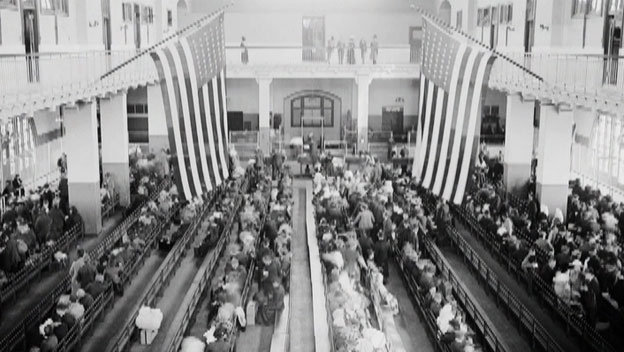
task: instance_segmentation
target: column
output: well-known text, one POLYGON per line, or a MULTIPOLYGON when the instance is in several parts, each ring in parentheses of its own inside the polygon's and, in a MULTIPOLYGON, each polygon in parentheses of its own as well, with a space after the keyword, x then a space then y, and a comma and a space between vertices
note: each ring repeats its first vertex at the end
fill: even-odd
POLYGON ((169 142, 167 124, 164 106, 160 84, 147 85, 148 113, 148 128, 149 148, 150 152, 156 153, 163 149, 169 149, 169 142))
POLYGON ((368 130, 369 108, 369 88, 372 78, 368 75, 357 75, 356 80, 357 88, 358 92, 357 97, 357 121, 358 141, 357 145, 358 147, 358 151, 368 151, 368 130))
POLYGON ((506 119, 505 133, 504 172, 504 179, 508 192, 521 196, 526 194, 526 185, 530 178, 534 128, 533 124, 535 101, 534 99, 528 99, 518 94, 507 95, 506 119))
POLYGON ((82 103, 70 108, 64 108, 64 122, 67 133, 64 138, 64 149, 67 153, 69 198, 70 204, 76 206, 82 217, 85 225, 85 233, 98 235, 101 231, 102 227, 100 193, 100 174, 97 127, 96 103, 93 101, 82 103))
POLYGON ((259 124, 258 145, 266 157, 271 152, 271 140, 270 136, 271 128, 270 122, 271 102, 271 87, 272 78, 266 77, 255 78, 259 86, 259 124))
POLYGON ((537 177, 536 193, 540 203, 548 206, 550 215, 554 215, 555 209, 560 208, 565 217, 566 210, 571 161, 572 134, 574 118, 572 110, 563 106, 547 105, 540 105, 540 112, 539 141, 538 152, 537 177))
POLYGON ((129 146, 127 108, 127 92, 123 91, 122 92, 100 100, 100 119, 101 141, 102 170, 104 175, 110 173, 115 185, 115 190, 119 197, 119 204, 127 207, 130 203, 129 155, 129 146))

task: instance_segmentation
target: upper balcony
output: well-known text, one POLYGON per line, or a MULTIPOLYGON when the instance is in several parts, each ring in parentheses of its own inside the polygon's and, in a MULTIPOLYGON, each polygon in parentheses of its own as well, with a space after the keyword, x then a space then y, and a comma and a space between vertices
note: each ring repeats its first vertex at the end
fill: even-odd
MULTIPOLYGON (((72 104, 80 100, 88 100, 113 92, 156 82, 158 78, 154 64, 148 54, 130 61, 138 52, 133 51, 100 51, 48 54, 0 56, 0 118, 32 113, 37 110, 52 109, 63 104, 72 104), (125 64, 102 80, 101 76, 125 62, 125 64)), ((615 114, 620 113, 624 101, 624 57, 610 58, 592 55, 521 54, 506 54, 543 77, 545 81, 539 81, 519 68, 502 59, 495 62, 490 79, 490 87, 510 92, 517 92, 555 103, 594 109, 615 114)), ((344 63, 340 64, 336 50, 328 62, 325 49, 290 46, 249 46, 247 63, 242 62, 242 48, 235 46, 226 46, 227 78, 356 78, 363 75, 372 78, 393 78, 414 79, 420 76, 419 56, 408 46, 380 46, 376 65, 371 62, 370 49, 363 64, 359 48, 354 49, 355 63, 349 65, 346 51, 344 57, 344 63)))
POLYGON ((82 52, 0 56, 0 118, 32 113, 38 110, 54 108, 62 104, 73 104, 80 100, 90 100, 94 97, 102 96, 108 93, 157 81, 157 75, 155 66, 148 54, 128 63, 123 67, 101 80, 101 76, 134 57, 138 52, 132 51, 94 51, 82 52))
POLYGON ((409 45, 380 46, 375 64, 373 63, 370 50, 365 53, 363 63, 361 50, 357 47, 353 52, 354 62, 348 63, 348 50, 345 50, 341 64, 336 48, 329 56, 326 48, 318 47, 286 46, 247 46, 247 62, 245 63, 243 50, 239 46, 227 45, 226 50, 227 74, 228 78, 255 78, 260 77, 283 78, 354 78, 360 75, 367 75, 373 78, 399 78, 412 79, 419 78, 420 74, 419 55, 413 53, 409 45))
POLYGON ((506 53, 507 56, 542 77, 542 82, 520 69, 499 59, 493 67, 489 83, 490 87, 510 92, 518 92, 532 96, 544 101, 548 101, 558 104, 565 104, 571 107, 580 107, 599 110, 603 112, 614 114, 621 114, 624 103, 624 57, 580 54, 518 53, 506 53))

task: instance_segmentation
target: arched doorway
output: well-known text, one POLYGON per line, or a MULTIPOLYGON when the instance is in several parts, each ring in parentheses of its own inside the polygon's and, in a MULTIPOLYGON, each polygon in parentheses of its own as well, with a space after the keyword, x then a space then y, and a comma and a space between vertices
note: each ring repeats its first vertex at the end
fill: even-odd
POLYGON ((451 22, 451 5, 449 1, 447 0, 443 0, 440 6, 439 11, 439 18, 448 24, 452 23, 451 22))
POLYGON ((185 27, 188 20, 189 12, 189 6, 187 2, 187 0, 178 0, 177 5, 177 28, 180 29, 185 27))

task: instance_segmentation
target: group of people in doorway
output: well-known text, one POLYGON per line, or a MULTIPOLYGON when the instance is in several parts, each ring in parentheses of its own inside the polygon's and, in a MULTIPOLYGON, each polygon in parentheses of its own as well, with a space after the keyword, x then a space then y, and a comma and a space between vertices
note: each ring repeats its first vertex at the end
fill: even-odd
MULTIPOLYGON (((338 62, 340 64, 344 64, 345 54, 346 51, 346 64, 355 64, 356 60, 355 56, 356 46, 355 40, 353 36, 351 36, 347 44, 341 39, 336 42, 332 35, 327 44, 327 62, 331 63, 334 50, 337 50, 338 62)), ((379 47, 377 35, 374 35, 369 45, 363 37, 359 42, 359 46, 362 65, 366 63, 367 54, 370 48, 370 62, 376 64, 377 62, 379 47)))

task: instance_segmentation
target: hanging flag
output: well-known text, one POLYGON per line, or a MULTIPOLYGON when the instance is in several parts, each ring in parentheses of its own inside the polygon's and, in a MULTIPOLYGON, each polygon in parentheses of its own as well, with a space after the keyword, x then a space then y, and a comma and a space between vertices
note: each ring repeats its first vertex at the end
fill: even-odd
POLYGON ((220 184, 229 177, 228 166, 228 134, 225 83, 225 49, 223 13, 194 32, 150 53, 155 63, 158 72, 165 110, 170 148, 175 165, 174 175, 178 189, 188 201, 195 196, 200 196, 220 184))
POLYGON ((417 145, 417 154, 414 159, 413 176, 420 178, 422 186, 430 190, 435 194, 456 204, 461 204, 469 177, 474 166, 479 144, 481 104, 495 57, 492 52, 468 44, 449 29, 441 27, 423 16, 423 41, 420 83, 419 118, 417 145))

